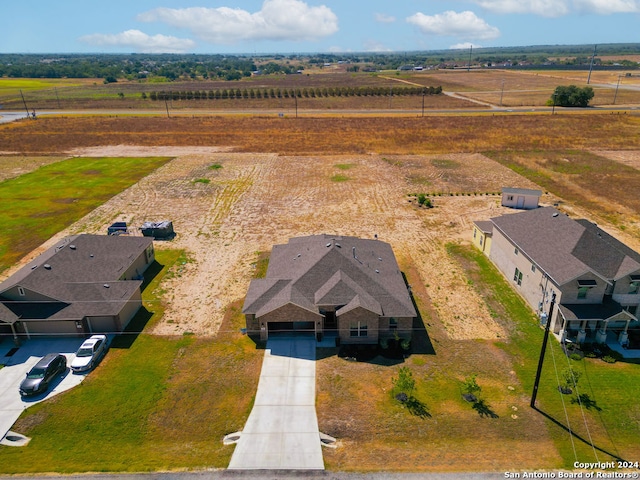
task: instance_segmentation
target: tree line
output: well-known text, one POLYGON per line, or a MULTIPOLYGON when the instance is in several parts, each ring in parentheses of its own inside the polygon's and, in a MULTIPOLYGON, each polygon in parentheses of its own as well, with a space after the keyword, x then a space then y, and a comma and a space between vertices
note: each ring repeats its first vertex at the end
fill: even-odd
POLYGON ((399 95, 406 96, 429 95, 437 95, 442 93, 442 86, 421 87, 417 86, 403 87, 367 87, 307 87, 299 89, 283 88, 244 89, 236 88, 196 91, 187 91, 183 90, 169 91, 164 90, 147 93, 143 93, 143 98, 149 98, 153 100, 195 100, 246 99, 291 98, 306 98, 362 96, 380 96, 399 95))

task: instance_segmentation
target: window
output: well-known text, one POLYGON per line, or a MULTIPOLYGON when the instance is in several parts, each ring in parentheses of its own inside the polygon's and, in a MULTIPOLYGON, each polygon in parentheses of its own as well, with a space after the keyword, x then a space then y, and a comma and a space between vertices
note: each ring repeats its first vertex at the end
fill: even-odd
POLYGON ((513 279, 518 285, 521 285, 523 276, 521 271, 517 268, 516 267, 513 279))
POLYGON ((509 195, 508 197, 507 195, 507 200, 509 201, 513 201, 514 198, 513 195, 509 195))
POLYGON ((579 299, 583 299, 587 297, 587 293, 589 289, 588 287, 578 287, 578 294, 577 298, 579 299))
POLYGON ((483 237, 480 237, 479 242, 481 247, 483 244, 483 237))
POLYGON ((391 317, 389 321, 389 329, 392 330, 397 330, 398 324, 398 322, 396 318, 391 317))
POLYGON ((518 255, 519 251, 517 247, 514 249, 514 255, 518 255))
POLYGON ((532 264, 531 266, 531 270, 534 274, 536 272, 536 268, 535 265, 532 264))
POLYGON ((473 233, 474 239, 475 239, 477 235, 477 229, 476 230, 475 228, 473 233))
POLYGON ((639 287, 640 283, 638 282, 632 282, 629 284, 629 288, 628 293, 631 294, 637 294, 639 291, 639 287))
POLYGON ((19 286, 18 287, 18 292, 20 296, 25 296, 25 291, 23 287, 19 286))
POLYGON ((350 337, 367 337, 367 325, 362 325, 361 322, 357 322, 357 324, 351 324, 350 329, 350 337))

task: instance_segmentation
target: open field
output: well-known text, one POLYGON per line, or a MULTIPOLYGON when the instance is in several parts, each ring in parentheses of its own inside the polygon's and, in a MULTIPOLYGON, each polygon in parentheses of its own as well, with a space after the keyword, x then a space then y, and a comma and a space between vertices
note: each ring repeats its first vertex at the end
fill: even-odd
MULTIPOLYGON (((170 159, 166 158, 140 158, 99 159, 77 158, 45 165, 30 173, 0 182, 0 203, 3 207, 0 213, 0 222, 2 233, 0 240, 0 272, 11 266, 23 256, 40 246, 43 242, 90 212, 116 194, 127 188, 170 159)), ((14 172, 12 162, 4 162, 7 172, 14 172)), ((30 162, 33 167, 39 166, 41 162, 30 162)))
MULTIPOLYGON (((102 233, 111 221, 173 220, 177 236, 171 243, 156 242, 159 258, 174 266, 151 288, 156 297, 145 305, 147 312, 159 312, 129 348, 114 349, 82 388, 31 409, 20 419, 19 431, 35 438, 25 450, 0 448, 0 465, 11 472, 34 465, 41 457, 56 471, 143 470, 226 467, 232 447, 222 447, 222 436, 240 428, 248 415, 259 371, 261 351, 239 331, 243 321, 239 311, 248 285, 269 248, 294 236, 327 233, 379 238, 391 244, 414 293, 425 327, 417 325, 416 353, 404 362, 416 376, 423 417, 412 416, 390 398, 391 377, 397 375, 398 362, 379 358, 369 363, 356 363, 337 358, 334 350, 324 351, 318 363, 318 411, 321 430, 339 439, 338 449, 324 454, 329 469, 449 471, 570 467, 575 458, 566 431, 528 407, 532 372, 541 335, 534 318, 505 283, 467 244, 473 222, 513 211, 500 207, 498 193, 503 186, 544 189, 543 204, 557 203, 575 216, 586 215, 636 247, 640 243, 632 227, 638 214, 631 211, 616 227, 610 222, 626 200, 605 182, 584 182, 594 170, 615 175, 623 159, 630 182, 640 177, 638 118, 630 115, 439 117, 435 119, 333 119, 213 118, 139 119, 133 118, 45 119, 0 127, 1 150, 69 153, 116 156, 120 153, 176 157, 59 233, 102 233), (140 402, 118 378, 136 359, 152 358, 161 351, 162 372, 153 371, 153 386, 140 402), (460 398, 460 381, 476 372, 486 401, 481 412, 460 398), (92 403, 92 391, 110 389, 128 402, 121 410, 109 402, 76 418, 76 405, 92 403), (435 209, 419 208, 409 194, 430 193, 435 209), (95 452, 88 468, 86 452, 72 447, 87 440, 95 452), (548 187, 528 170, 561 179, 548 187), (120 437, 113 432, 131 423, 130 435, 120 437), (599 198, 598 211, 586 200, 599 198), (105 430, 90 425, 98 417, 105 430), (60 446, 52 452, 48 441, 60 446)), ((584 362, 596 407, 585 413, 599 448, 629 460, 639 459, 637 392, 638 365, 606 365, 584 362), (630 379, 632 387, 616 388, 630 379)), ((563 420, 548 357, 540 400, 541 408, 554 419, 563 420)), ((591 449, 580 443, 576 450, 580 461, 596 461, 591 449)), ((572 420, 581 415, 577 405, 569 406, 572 420)))
POLYGON ((36 121, 22 121, 0 125, 0 153, 14 152, 24 155, 64 153, 79 148, 110 145, 208 147, 215 146, 240 152, 279 153, 288 155, 327 154, 360 154, 372 152, 383 154, 404 154, 471 153, 492 150, 579 149, 640 150, 640 136, 636 134, 640 125, 640 116, 623 114, 602 114, 572 115, 560 112, 556 115, 450 115, 418 117, 309 117, 295 118, 227 116, 165 117, 83 117, 41 118, 36 121))
MULTIPOLYGON (((124 81, 104 85, 102 79, 63 79, 41 80, 0 78, 0 103, 7 110, 23 110, 24 106, 20 92, 22 88, 29 109, 56 109, 131 108, 163 111, 165 107, 164 101, 150 100, 151 92, 206 92, 220 90, 253 90, 278 89, 301 92, 307 89, 374 87, 386 90, 414 85, 429 87, 442 87, 445 92, 454 92, 470 99, 486 102, 496 106, 540 106, 545 104, 557 86, 574 84, 585 87, 589 71, 583 70, 453 70, 443 69, 418 72, 387 71, 374 73, 350 73, 339 71, 305 73, 300 75, 270 75, 249 77, 238 81, 213 81, 209 80, 165 82, 124 81)), ((422 96, 393 96, 390 100, 387 94, 380 96, 325 96, 317 98, 306 97, 298 98, 298 108, 316 110, 421 109, 422 96)), ((612 105, 614 98, 617 105, 640 105, 640 76, 625 77, 626 70, 597 71, 592 72, 590 83, 596 94, 590 105, 612 105), (616 97, 615 90, 620 77, 620 86, 616 97)), ((243 98, 239 99, 208 99, 174 100, 169 102, 170 109, 223 109, 254 111, 262 109, 280 109, 285 112, 295 109, 294 98, 243 98)), ((444 95, 426 95, 425 109, 461 109, 475 107, 473 102, 444 95)))

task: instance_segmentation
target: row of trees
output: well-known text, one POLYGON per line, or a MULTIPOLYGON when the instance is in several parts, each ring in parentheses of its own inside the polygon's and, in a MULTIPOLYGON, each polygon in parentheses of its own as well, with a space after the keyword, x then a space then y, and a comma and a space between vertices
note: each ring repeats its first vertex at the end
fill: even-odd
POLYGON ((268 98, 313 98, 326 97, 355 96, 424 95, 436 95, 442 93, 442 87, 420 87, 413 87, 325 87, 294 89, 279 88, 261 89, 220 89, 205 91, 153 91, 147 95, 146 92, 143 96, 154 100, 194 100, 243 99, 268 98))

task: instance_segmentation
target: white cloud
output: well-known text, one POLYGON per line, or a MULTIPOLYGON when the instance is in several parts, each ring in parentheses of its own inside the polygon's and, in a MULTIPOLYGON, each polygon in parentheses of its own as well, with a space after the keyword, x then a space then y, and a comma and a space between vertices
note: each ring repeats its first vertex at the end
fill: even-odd
POLYGON ((144 33, 139 30, 127 30, 127 31, 115 34, 93 34, 80 37, 80 41, 93 45, 100 46, 123 47, 131 48, 134 51, 148 53, 182 53, 193 49, 196 45, 194 41, 190 39, 183 39, 171 36, 167 36, 159 34, 151 36, 144 33))
POLYGON ((293 41, 314 40, 331 35, 338 30, 337 16, 327 6, 312 7, 300 0, 265 0, 260 11, 253 13, 237 8, 221 7, 215 8, 195 7, 179 9, 157 8, 139 15, 138 20, 148 22, 160 21, 175 27, 187 29, 202 40, 216 44, 232 44, 244 41, 269 40, 284 40, 293 41))
POLYGON ((452 11, 447 11, 440 14, 429 16, 419 12, 407 18, 407 22, 416 25, 421 32, 428 35, 451 36, 463 38, 490 39, 494 39, 500 36, 500 32, 497 28, 490 25, 470 11, 464 11, 459 13, 452 11))
POLYGON ((468 50, 470 47, 475 48, 482 48, 482 46, 480 45, 469 42, 463 42, 461 43, 455 44, 450 46, 449 48, 452 49, 463 49, 468 50))
POLYGON ((574 13, 588 13, 603 14, 626 13, 636 13, 640 12, 640 0, 473 0, 479 5, 489 11, 502 14, 534 14, 546 17, 558 17, 574 13))
POLYGON ((396 21, 396 17, 380 13, 375 13, 374 17, 376 22, 381 23, 393 23, 396 21))

